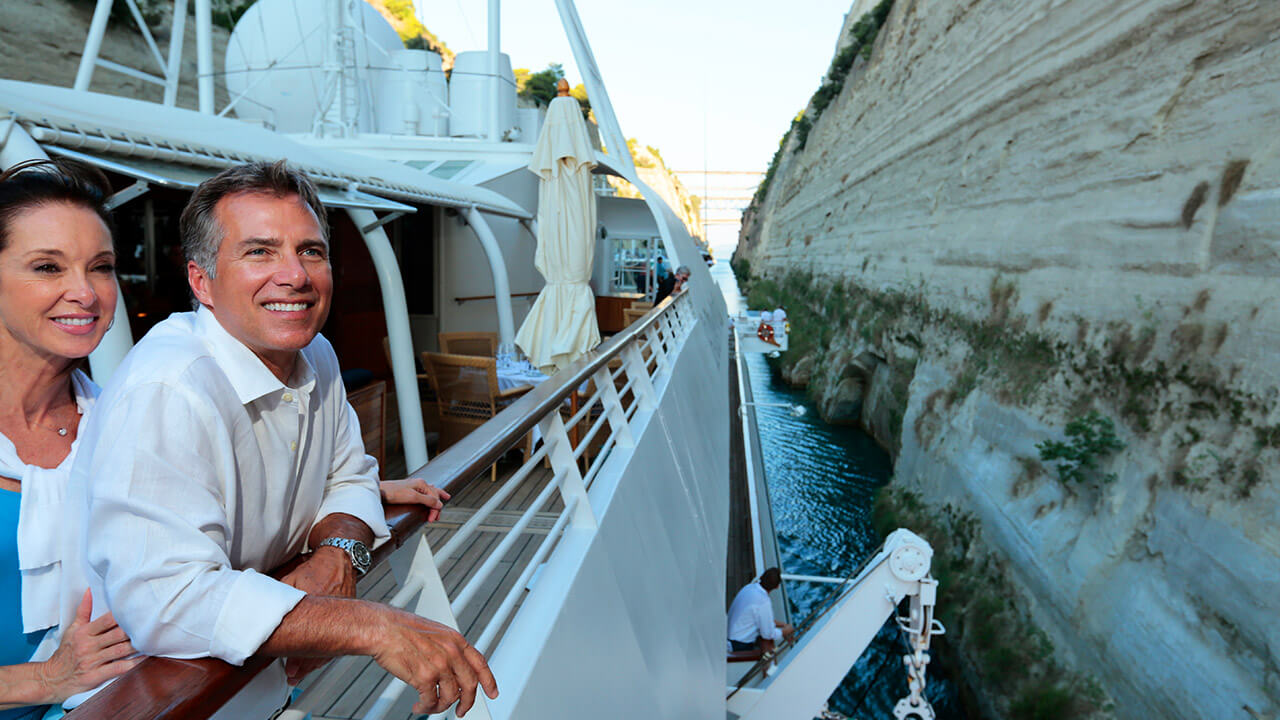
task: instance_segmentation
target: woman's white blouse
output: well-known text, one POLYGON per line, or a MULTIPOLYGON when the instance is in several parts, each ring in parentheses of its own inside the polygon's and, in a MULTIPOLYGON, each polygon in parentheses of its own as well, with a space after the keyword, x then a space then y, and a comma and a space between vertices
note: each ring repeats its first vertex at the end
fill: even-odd
MULTIPOLYGON (((0 433, 0 475, 19 480, 22 485, 17 533, 19 562, 21 576, 23 632, 30 633, 56 626, 59 621, 59 596, 62 570, 61 544, 68 525, 64 504, 68 477, 80 441, 78 435, 65 459, 55 468, 44 468, 22 462, 14 445, 6 436, 0 433)), ((82 371, 74 370, 71 376, 71 383, 82 422, 101 391, 82 371)), ((36 654, 35 660, 51 652, 50 643, 44 643, 36 654)))

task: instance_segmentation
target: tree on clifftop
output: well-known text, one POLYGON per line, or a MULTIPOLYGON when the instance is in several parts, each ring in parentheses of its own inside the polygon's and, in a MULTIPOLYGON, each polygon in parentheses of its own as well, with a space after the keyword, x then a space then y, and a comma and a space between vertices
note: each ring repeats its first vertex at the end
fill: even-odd
MULTIPOLYGON (((513 71, 516 80, 518 96, 546 108, 557 95, 557 82, 566 76, 561 63, 550 63, 544 70, 533 72, 527 68, 518 68, 513 71)), ((570 96, 578 101, 585 118, 589 117, 591 108, 584 85, 579 84, 570 90, 570 96)))

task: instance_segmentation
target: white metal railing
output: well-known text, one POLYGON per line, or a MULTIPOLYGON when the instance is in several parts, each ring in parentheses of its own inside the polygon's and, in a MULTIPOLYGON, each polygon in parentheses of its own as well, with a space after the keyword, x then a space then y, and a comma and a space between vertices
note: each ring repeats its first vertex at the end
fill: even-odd
MULTIPOLYGON (((760 521, 758 508, 757 483, 755 475, 755 453, 753 439, 758 439, 758 435, 752 428, 753 419, 744 412, 739 414, 740 429, 743 437, 746 478, 752 535, 752 555, 754 566, 754 575, 759 575, 765 568, 764 553, 761 535, 760 521)), ((740 403, 747 402, 745 374, 746 370, 737 331, 732 332, 735 361, 737 365, 737 383, 740 403)))
MULTIPOLYGON (((593 530, 598 526, 588 494, 613 449, 634 447, 639 428, 633 426, 637 411, 654 408, 658 401, 655 386, 670 369, 673 359, 694 323, 689 293, 683 293, 660 305, 589 358, 561 372, 535 390, 541 397, 526 397, 425 466, 422 474, 429 477, 437 463, 455 464, 454 451, 468 452, 467 444, 489 446, 481 458, 470 457, 463 472, 487 469, 488 454, 514 449, 535 425, 541 437, 538 445, 518 469, 434 553, 423 536, 416 541, 405 583, 389 603, 458 628, 457 618, 472 609, 481 591, 536 518, 556 517, 550 531, 544 535, 492 615, 470 633, 469 639, 481 653, 489 654, 501 638, 538 567, 546 561, 568 528, 593 530), (544 462, 550 463, 552 476, 498 542, 486 551, 477 568, 450 598, 438 567, 473 548, 473 540, 482 527, 492 533, 491 516, 522 487, 537 480, 544 462), (576 407, 564 405, 571 397, 582 398, 576 407), (508 415, 524 415, 517 422, 508 415)), ((379 720, 387 714, 409 686, 394 678, 364 716, 366 720, 379 720)), ((479 697, 470 717, 489 718, 488 710, 479 697)))

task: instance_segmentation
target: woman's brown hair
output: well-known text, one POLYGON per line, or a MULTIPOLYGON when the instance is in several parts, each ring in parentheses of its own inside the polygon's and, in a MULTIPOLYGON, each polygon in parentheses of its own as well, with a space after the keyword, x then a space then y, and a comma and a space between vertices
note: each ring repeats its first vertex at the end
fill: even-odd
POLYGON ((112 191, 106 176, 96 167, 76 160, 60 158, 53 160, 34 159, 19 163, 0 174, 0 252, 7 247, 12 224, 16 217, 26 211, 50 204, 63 203, 84 207, 98 215, 113 236, 114 230, 111 215, 105 204, 112 191))

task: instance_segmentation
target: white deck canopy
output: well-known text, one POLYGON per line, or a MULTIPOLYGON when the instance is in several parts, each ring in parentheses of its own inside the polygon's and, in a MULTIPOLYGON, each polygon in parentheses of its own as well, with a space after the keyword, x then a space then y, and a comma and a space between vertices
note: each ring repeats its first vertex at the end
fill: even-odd
MULTIPOLYGON (((381 225, 395 216, 417 210, 413 205, 431 205, 460 209, 479 227, 485 227, 481 212, 523 220, 532 219, 532 214, 502 195, 486 189, 445 180, 402 164, 309 145, 265 128, 231 119, 120 97, 0 79, 0 149, 28 148, 9 159, 15 161, 46 153, 74 157, 138 180, 137 193, 122 192, 119 203, 143 193, 148 185, 189 190, 222 169, 246 162, 285 159, 310 175, 317 184, 324 204, 347 211, 368 247, 380 283, 407 466, 416 469, 427 459, 407 307, 398 262, 381 225)), ((91 358, 102 383, 132 345, 125 323, 110 332, 91 358)), ((495 289, 506 289, 506 271, 500 262, 492 265, 495 289)), ((509 327, 509 291, 506 300, 509 327)))
MULTIPOLYGON (((19 122, 39 144, 90 153, 153 160, 167 164, 218 169, 245 162, 286 158, 295 166, 307 172, 319 185, 359 191, 405 202, 460 208, 472 208, 498 215, 528 220, 533 214, 504 197, 486 189, 440 179, 407 166, 297 142, 278 133, 237 120, 201 114, 132 99, 0 79, 0 116, 19 122)), ((0 138, 7 133, 0 125, 0 138)))

